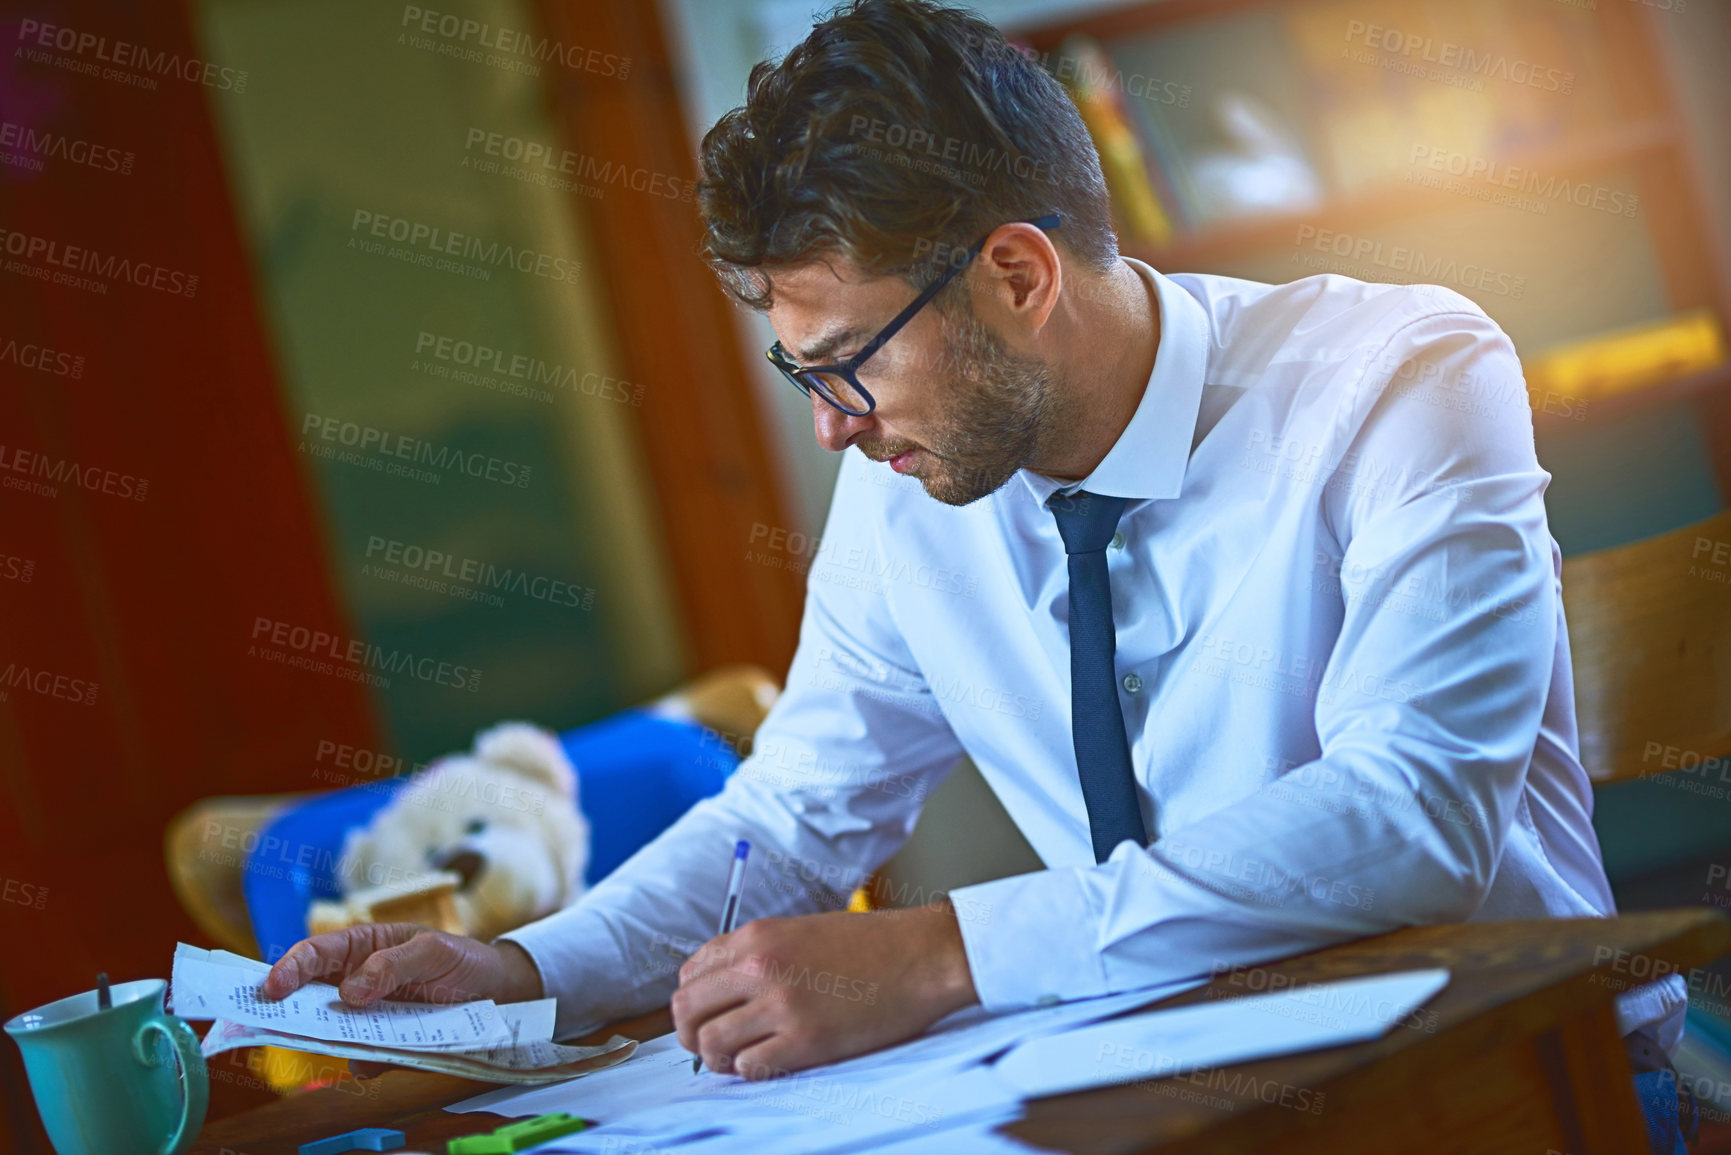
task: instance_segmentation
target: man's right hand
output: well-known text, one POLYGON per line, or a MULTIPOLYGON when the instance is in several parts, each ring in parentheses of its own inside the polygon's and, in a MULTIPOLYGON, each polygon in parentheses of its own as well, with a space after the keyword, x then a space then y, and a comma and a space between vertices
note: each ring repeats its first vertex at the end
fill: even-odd
POLYGON ((539 971, 525 950, 506 940, 493 945, 409 923, 358 924, 298 942, 275 964, 259 990, 263 998, 275 1000, 286 996, 312 980, 338 983, 341 999, 352 1007, 365 1007, 385 997, 441 1003, 491 999, 502 1004, 544 997, 539 971))

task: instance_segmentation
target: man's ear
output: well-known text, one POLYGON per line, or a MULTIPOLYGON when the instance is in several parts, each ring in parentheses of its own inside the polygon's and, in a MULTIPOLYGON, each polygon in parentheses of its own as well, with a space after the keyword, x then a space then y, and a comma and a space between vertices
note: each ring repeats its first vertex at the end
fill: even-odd
POLYGON ((1063 264, 1055 244, 1043 229, 1023 222, 1013 222, 1001 226, 989 235, 980 253, 978 275, 992 279, 980 285, 1024 327, 1033 333, 1041 329, 1056 306, 1063 283, 1063 264))

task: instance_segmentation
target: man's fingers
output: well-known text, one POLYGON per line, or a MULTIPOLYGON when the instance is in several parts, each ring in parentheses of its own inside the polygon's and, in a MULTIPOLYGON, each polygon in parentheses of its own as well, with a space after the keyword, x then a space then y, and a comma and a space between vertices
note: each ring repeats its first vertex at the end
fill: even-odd
POLYGON ((266 999, 281 999, 311 981, 337 982, 360 967, 377 950, 408 941, 421 929, 410 924, 395 923, 391 924, 362 924, 303 940, 284 954, 272 968, 260 988, 260 992, 266 999))
MULTIPOLYGON (((354 934, 361 927, 352 927, 302 940, 282 956, 272 968, 261 987, 261 993, 268 999, 280 999, 314 980, 330 980, 343 974, 350 958, 356 957, 354 934)), ((366 957, 364 951, 356 959, 366 957)))
POLYGON ((799 1058, 790 1047, 787 1037, 781 1034, 771 1034, 738 1047, 731 1056, 731 1072, 748 1081, 759 1081, 780 1077, 812 1065, 812 1061, 799 1058))
POLYGON ((260 995, 269 1000, 280 999, 300 988, 306 981, 300 964, 303 957, 312 950, 309 942, 303 940, 288 951, 274 964, 260 987, 260 995))
POLYGON ((708 1020, 696 1031, 696 1045, 690 1048, 702 1058, 707 1069, 717 1073, 731 1073, 734 1069, 736 1058, 743 1052, 769 1040, 775 1033, 772 1012, 758 1003, 749 1003, 735 1008, 708 1020))
POLYGON ((429 936, 373 952, 360 967, 343 980, 339 987, 342 1000, 352 1006, 362 1007, 387 997, 405 985, 433 977, 428 968, 428 947, 435 945, 429 936))
POLYGON ((694 984, 711 970, 715 956, 707 942, 686 959, 678 971, 678 983, 672 1003, 677 1023, 680 993, 694 984))
POLYGON ((732 960, 733 954, 726 941, 730 936, 723 935, 707 941, 681 965, 679 977, 682 984, 691 982, 712 971, 726 968, 732 960))
POLYGON ((727 982, 728 972, 721 973, 682 983, 672 997, 671 1006, 675 1027, 681 1043, 688 1051, 701 1054, 698 1043, 698 1032, 710 1020, 748 1002, 751 993, 739 984, 727 982))

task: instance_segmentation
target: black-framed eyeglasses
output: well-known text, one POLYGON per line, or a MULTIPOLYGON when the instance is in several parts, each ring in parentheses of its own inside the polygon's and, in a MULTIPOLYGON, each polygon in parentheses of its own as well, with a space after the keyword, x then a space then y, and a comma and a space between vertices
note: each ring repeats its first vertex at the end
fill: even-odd
MULTIPOLYGON (((874 336, 862 349, 844 362, 814 366, 800 366, 791 359, 779 340, 773 343, 766 352, 767 357, 792 383, 809 397, 814 394, 841 412, 850 416, 866 416, 875 409, 875 399, 858 381, 857 370, 901 329, 957 275, 968 267, 990 237, 989 233, 972 246, 961 259, 956 261, 874 336)), ((1016 223, 1027 223, 1046 230, 1059 227, 1062 221, 1058 214, 1048 215, 1016 223)))

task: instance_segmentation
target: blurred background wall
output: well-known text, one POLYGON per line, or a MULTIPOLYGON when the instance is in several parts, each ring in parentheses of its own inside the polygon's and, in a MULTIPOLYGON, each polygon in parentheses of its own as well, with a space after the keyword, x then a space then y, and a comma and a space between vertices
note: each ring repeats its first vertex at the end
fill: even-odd
MULTIPOLYGON (((0 536, 0 880, 0 1016, 88 987, 99 970, 126 977, 165 973, 175 940, 199 937, 168 884, 163 842, 169 818, 200 798, 309 793, 391 776, 467 745, 481 725, 517 717, 563 731, 666 693, 697 672, 742 660, 783 672, 796 638, 800 577, 744 560, 752 528, 788 522, 725 303, 695 257, 691 151, 659 17, 653 6, 477 5, 464 18, 562 47, 548 59, 525 48, 484 54, 416 23, 422 8, 326 3, 49 3, 0 13, 0 536)), ((13 1046, 2 1057, 8 1140, 43 1150, 13 1046)), ((219 1110, 270 1091, 243 1068, 215 1084, 219 1110)))
MULTIPOLYGON (((201 10, 209 52, 297 82, 262 86, 218 107, 217 131, 283 376, 284 404, 300 455, 308 459, 334 554, 338 589, 360 632, 382 645, 457 655, 485 672, 478 691, 453 698, 441 685, 415 682, 376 696, 389 732, 429 752, 462 745, 491 718, 598 716, 671 685, 687 663, 642 451, 631 428, 649 384, 626 380, 590 233, 596 224, 585 197, 513 178, 484 148, 488 139, 552 143, 558 136, 536 75, 464 64, 402 44, 380 52, 366 8, 344 3, 213 2, 201 10), (363 464, 308 456, 315 448, 346 448, 340 430, 352 425, 477 453, 501 463, 496 479, 423 469, 429 477, 381 478, 368 453, 363 464), (571 276, 538 275, 481 259, 430 270, 373 233, 379 219, 408 221, 548 256, 571 276), (531 576, 532 591, 445 578, 454 565, 412 564, 433 552, 531 576), (489 372, 518 357, 530 367, 519 374, 489 372), (433 578, 445 588, 410 586, 413 577, 433 578)), ((499 27, 527 27, 535 15, 518 3, 475 8, 474 16, 499 27)))
MULTIPOLYGON (((174 940, 195 935, 164 876, 161 835, 168 818, 201 797, 329 789, 332 749, 359 751, 384 774, 429 760, 504 717, 569 728, 654 697, 721 663, 752 660, 783 674, 838 461, 814 444, 808 405, 763 360, 768 324, 729 307, 695 256, 694 153, 707 125, 741 100, 750 66, 802 39, 821 6, 802 0, 460 0, 436 6, 305 0, 41 0, 0 9, 0 854, 0 1017, 89 985, 93 973, 164 974, 174 940), (481 45, 441 15, 559 45, 558 55, 481 45), (805 535, 806 549, 756 549, 775 530, 805 535), (330 660, 357 642, 367 663, 330 660)), ((1722 509, 1731 465, 1731 392, 1723 341, 1731 241, 1731 4, 1724 0, 1155 0, 982 0, 975 6, 1073 87, 1106 151, 1125 250, 1162 268, 1284 281, 1329 270, 1379 280, 1437 280, 1474 298, 1511 333, 1525 361, 1553 531, 1571 558, 1686 526, 1722 509)), ((1726 807, 1653 780, 1602 787, 1597 822, 1612 875, 1626 886, 1731 846, 1726 807)), ((926 891, 1038 865, 966 766, 937 793, 891 877, 926 891)), ((14 1048, 0 1045, 11 1142, 40 1151, 14 1048)), ((264 1090, 217 1089, 229 1108, 264 1090)))

